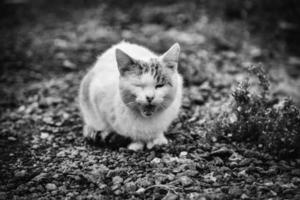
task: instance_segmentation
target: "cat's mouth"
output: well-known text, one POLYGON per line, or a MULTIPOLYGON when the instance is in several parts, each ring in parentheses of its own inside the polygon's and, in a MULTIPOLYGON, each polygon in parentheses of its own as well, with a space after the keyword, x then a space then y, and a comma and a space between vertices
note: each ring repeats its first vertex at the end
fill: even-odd
POLYGON ((142 106, 142 114, 147 117, 150 117, 152 114, 153 116, 153 114, 155 110, 156 106, 151 104, 147 104, 147 105, 142 106))

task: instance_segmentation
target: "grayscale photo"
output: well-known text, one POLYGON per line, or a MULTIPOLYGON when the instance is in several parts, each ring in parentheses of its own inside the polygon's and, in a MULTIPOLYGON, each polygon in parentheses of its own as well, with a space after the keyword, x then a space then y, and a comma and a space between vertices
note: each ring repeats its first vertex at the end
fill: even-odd
POLYGON ((0 7, 0 200, 115 200, 227 200, 236 199, 249 200, 266 199, 271 200, 300 199, 300 0, 192 0, 188 1, 168 0, 2 0, 0 7))

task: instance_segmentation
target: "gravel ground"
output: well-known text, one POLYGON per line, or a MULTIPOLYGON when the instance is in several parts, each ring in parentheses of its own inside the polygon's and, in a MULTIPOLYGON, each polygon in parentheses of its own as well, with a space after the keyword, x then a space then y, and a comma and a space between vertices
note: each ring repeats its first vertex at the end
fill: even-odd
POLYGON ((231 98, 231 93, 237 82, 243 80, 248 76, 245 69, 250 64, 262 63, 272 77, 274 88, 272 92, 291 96, 299 102, 300 79, 297 70, 297 58, 284 55, 273 49, 265 49, 261 42, 261 36, 249 34, 247 25, 241 21, 230 21, 226 23, 219 17, 210 18, 202 9, 199 14, 194 4, 176 4, 164 6, 137 6, 129 11, 116 7, 111 9, 107 4, 81 9, 75 8, 65 9, 33 10, 26 12, 27 7, 23 5, 16 9, 17 13, 12 18, 2 19, 0 33, 1 93, 0 166, 0 199, 163 199, 167 200, 182 199, 300 199, 300 159, 281 160, 261 152, 256 146, 240 143, 218 141, 209 130, 218 116, 227 109, 231 98), (126 141, 117 141, 110 145, 89 144, 82 137, 82 122, 77 104, 77 96, 80 80, 99 54, 107 48, 122 39, 145 45, 157 52, 162 52, 176 41, 181 44, 180 71, 185 79, 185 92, 182 109, 179 118, 172 125, 166 135, 170 142, 168 146, 137 152, 131 152, 125 148, 126 141), (294 73, 294 79, 289 78, 290 73, 294 73))

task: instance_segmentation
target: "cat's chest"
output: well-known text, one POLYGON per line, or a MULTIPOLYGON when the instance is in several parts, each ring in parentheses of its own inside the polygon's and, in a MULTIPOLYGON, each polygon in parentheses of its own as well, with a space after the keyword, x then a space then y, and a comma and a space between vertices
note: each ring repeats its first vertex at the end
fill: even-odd
POLYGON ((160 133, 165 131, 167 125, 163 123, 160 117, 148 119, 142 119, 134 117, 127 113, 120 113, 117 117, 115 123, 113 124, 114 128, 119 134, 142 140, 147 140, 155 138, 160 133))

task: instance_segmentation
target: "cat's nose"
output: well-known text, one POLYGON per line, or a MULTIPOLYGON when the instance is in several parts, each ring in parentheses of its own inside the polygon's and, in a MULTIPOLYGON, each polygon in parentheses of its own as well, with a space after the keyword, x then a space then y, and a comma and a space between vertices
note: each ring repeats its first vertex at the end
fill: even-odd
POLYGON ((154 98, 154 96, 146 96, 146 98, 149 104, 150 103, 151 103, 154 98))

